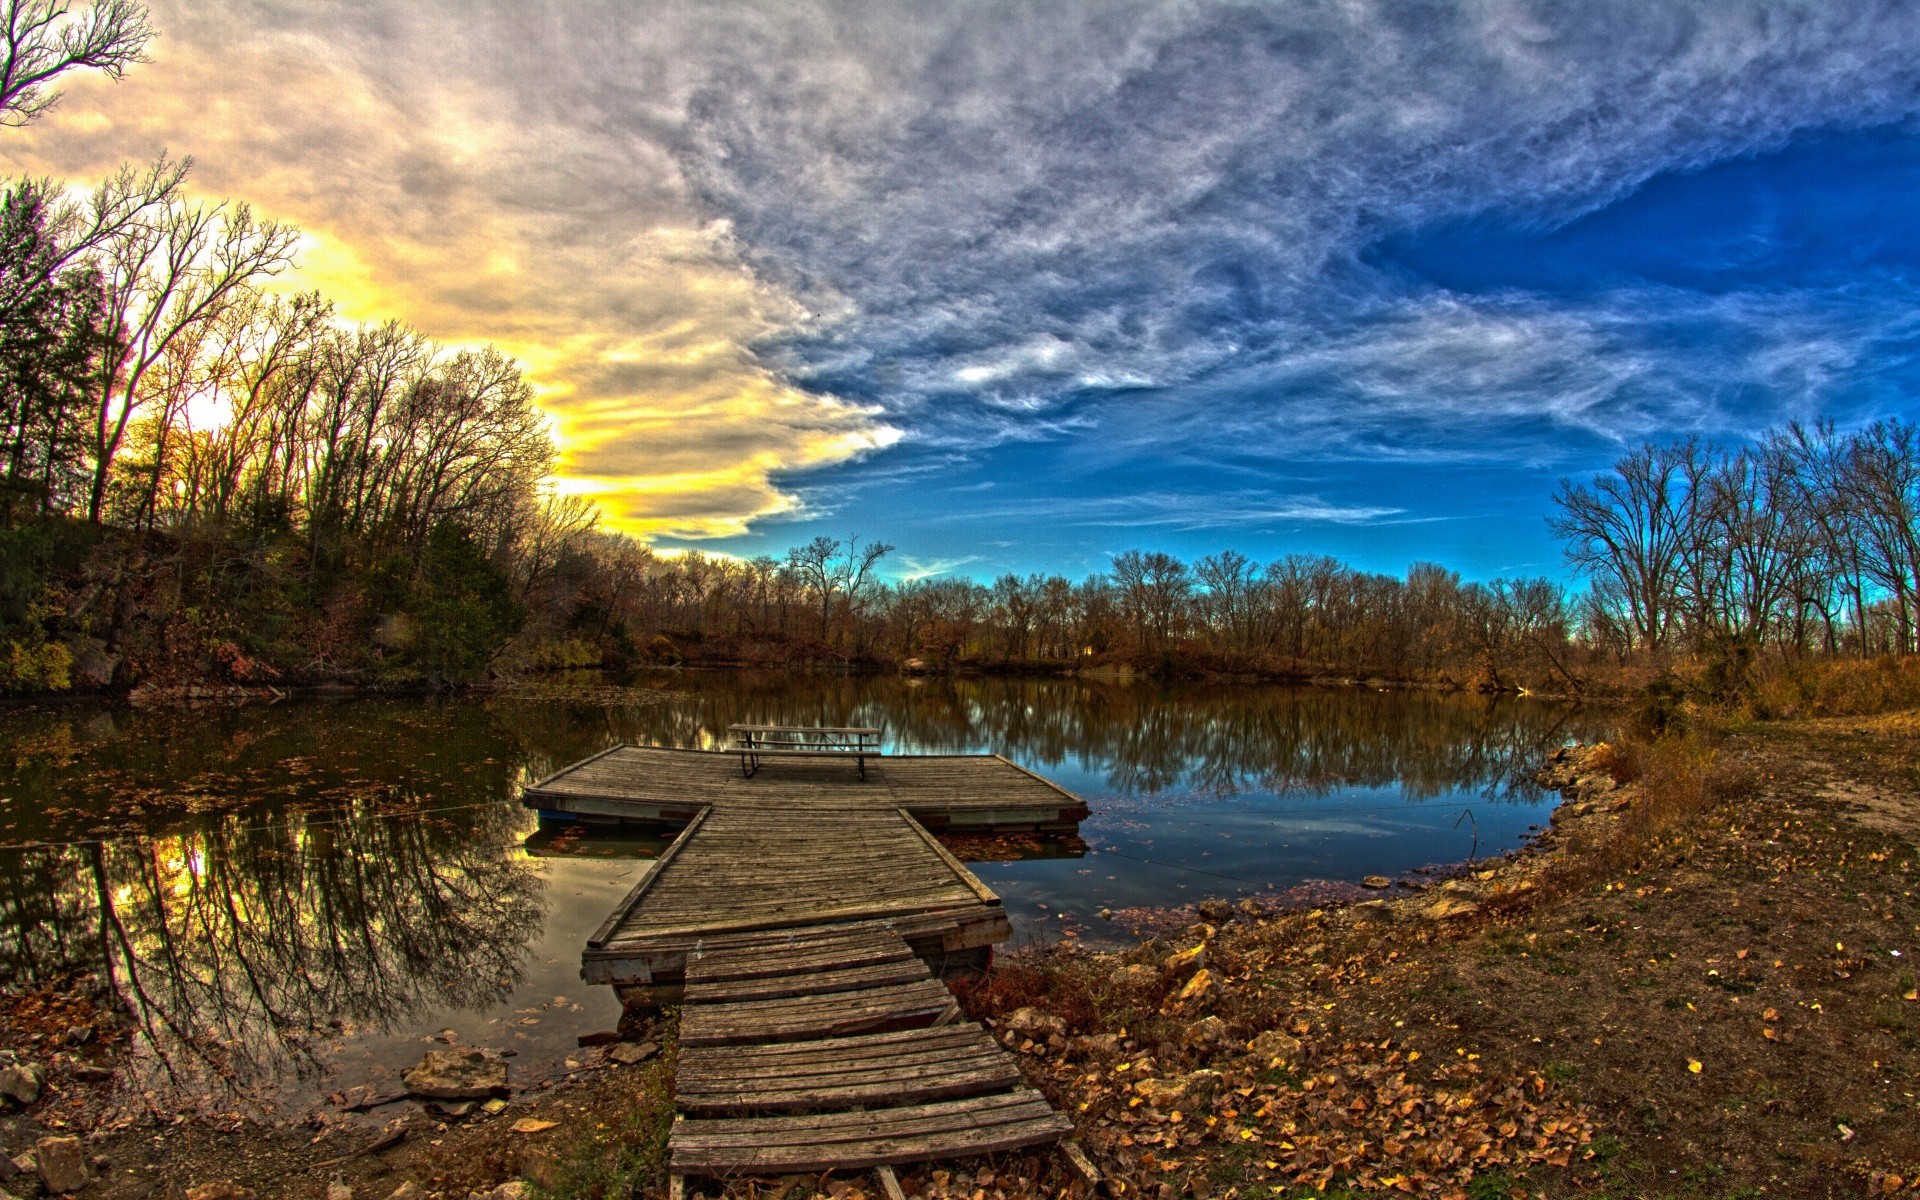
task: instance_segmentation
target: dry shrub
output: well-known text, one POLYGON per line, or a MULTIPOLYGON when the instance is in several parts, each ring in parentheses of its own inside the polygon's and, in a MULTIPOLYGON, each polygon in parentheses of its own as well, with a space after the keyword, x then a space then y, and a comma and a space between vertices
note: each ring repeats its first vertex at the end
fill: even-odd
POLYGON ((1920 707, 1920 658, 1883 656, 1869 660, 1852 659, 1786 664, 1776 668, 1756 683, 1753 700, 1756 716, 1771 717, 1856 716, 1920 707))
POLYGON ((1616 785, 1622 786, 1633 783, 1640 779, 1644 771, 1638 743, 1615 742, 1605 743, 1595 748, 1589 759, 1589 765, 1611 777, 1616 785))
POLYGON ((1627 742, 1611 748, 1621 771, 1633 772, 1635 787, 1630 804, 1621 812, 1619 821, 1607 827, 1604 837, 1577 840, 1570 865, 1576 875, 1617 872, 1635 865, 1661 843, 1691 831, 1709 810, 1724 800, 1750 790, 1757 781, 1748 766, 1725 757, 1705 739, 1696 735, 1679 735, 1647 741, 1627 742))

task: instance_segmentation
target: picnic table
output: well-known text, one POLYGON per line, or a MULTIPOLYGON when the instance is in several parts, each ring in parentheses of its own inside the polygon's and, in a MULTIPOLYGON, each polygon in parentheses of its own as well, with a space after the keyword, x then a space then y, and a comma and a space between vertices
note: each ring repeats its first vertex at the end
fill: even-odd
POLYGON ((860 779, 865 780, 865 758, 879 755, 880 728, 872 727, 811 727, 734 724, 726 728, 731 741, 730 749, 740 754, 742 774, 750 779, 759 769, 763 759, 784 757, 853 758, 860 779))

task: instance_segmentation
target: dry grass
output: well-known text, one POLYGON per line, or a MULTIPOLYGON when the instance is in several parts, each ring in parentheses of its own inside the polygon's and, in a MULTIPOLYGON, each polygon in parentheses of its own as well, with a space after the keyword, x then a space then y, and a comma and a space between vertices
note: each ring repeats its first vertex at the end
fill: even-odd
POLYGON ((1884 656, 1869 660, 1851 659, 1776 665, 1756 682, 1751 706, 1755 717, 1770 718, 1859 716, 1920 707, 1920 658, 1884 656))

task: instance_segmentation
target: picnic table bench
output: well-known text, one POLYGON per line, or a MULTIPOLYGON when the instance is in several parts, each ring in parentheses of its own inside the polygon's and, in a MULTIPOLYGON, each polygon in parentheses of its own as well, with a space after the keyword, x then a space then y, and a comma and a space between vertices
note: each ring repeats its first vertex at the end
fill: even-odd
POLYGON ((865 759, 879 754, 880 729, 873 727, 810 727, 734 724, 727 727, 732 750, 740 754, 742 775, 750 778, 759 770, 763 759, 784 757, 853 758, 860 778, 865 779, 865 759))

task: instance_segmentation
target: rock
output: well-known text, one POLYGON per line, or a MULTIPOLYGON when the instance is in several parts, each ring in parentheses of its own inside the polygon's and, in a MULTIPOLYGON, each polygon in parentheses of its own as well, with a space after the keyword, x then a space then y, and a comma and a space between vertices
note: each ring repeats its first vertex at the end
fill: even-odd
POLYGON ((518 1179, 501 1184, 488 1194, 487 1200, 525 1200, 527 1193, 527 1185, 518 1179))
POLYGON ((414 1181, 409 1180, 404 1182, 389 1195, 388 1200, 424 1200, 425 1193, 414 1181))
POLYGON ((1476 914, 1482 910, 1479 903, 1461 896, 1443 894, 1437 894, 1413 911, 1420 917, 1430 921, 1438 922, 1462 919, 1476 914))
POLYGON ((0 1150, 0 1183, 10 1182, 23 1172, 21 1168, 12 1157, 0 1150))
POLYGON ((1113 911, 1109 908, 1102 908, 1097 912, 1097 916, 1101 919, 1106 920, 1112 920, 1114 917, 1113 911))
POLYGON ((1210 1015, 1188 1025, 1182 1035, 1182 1043, 1190 1048, 1203 1050, 1223 1044, 1230 1039, 1226 1022, 1219 1017, 1210 1015))
POLYGON ((1259 1034, 1248 1043, 1248 1052, 1266 1066, 1275 1061, 1296 1062, 1303 1046, 1299 1039, 1279 1030, 1268 1030, 1259 1034))
POLYGON ((1076 1037, 1070 1040, 1069 1048, 1076 1053, 1091 1057, 1108 1057, 1119 1054, 1124 1040, 1120 1034, 1095 1034, 1076 1037))
POLYGON ((1036 1040, 1044 1040, 1052 1036, 1065 1035, 1066 1025, 1063 1019, 1031 1007, 1022 1007, 1000 1020, 997 1025, 1001 1030, 1036 1040))
POLYGON ((465 1119, 478 1109, 477 1102, 470 1100, 449 1101, 435 1100, 427 1103, 427 1108, 437 1114, 450 1119, 465 1119))
POLYGON ((1258 901, 1252 897, 1245 897, 1234 906, 1236 911, 1244 918, 1250 920, 1257 919, 1265 915, 1265 911, 1258 901))
POLYGON ((354 1194, 353 1189, 342 1181, 334 1180, 328 1184, 326 1191, 326 1200, 354 1200, 354 1194))
POLYGON ((1363 887, 1376 890, 1389 888, 1392 884, 1391 878, 1381 875, 1369 875, 1364 877, 1361 883, 1363 887))
POLYGON ((35 1157, 41 1182, 49 1192, 57 1194, 72 1193, 87 1185, 89 1174, 81 1141, 74 1137, 43 1137, 38 1140, 35 1147, 35 1157))
POLYGON ((1142 964, 1128 964, 1115 973, 1114 980, 1118 986, 1128 989, 1141 990, 1157 987, 1160 982, 1160 972, 1149 966, 1142 964))
POLYGON ((1348 912, 1352 920, 1360 924, 1381 924, 1390 923, 1394 916, 1394 908, 1386 900, 1372 900, 1349 906, 1348 912))
POLYGON ((36 1102, 42 1092, 43 1079, 37 1068, 22 1064, 13 1064, 0 1069, 0 1094, 24 1106, 36 1102))
POLYGON ((577 1045, 582 1048, 611 1045, 624 1040, 617 1031, 607 1030, 581 1034, 577 1036, 577 1045))
POLYGON ((1209 969, 1203 968, 1193 975, 1175 997, 1173 1003, 1177 1006, 1185 1006, 1202 1002, 1217 996, 1222 989, 1219 979, 1209 969))
POLYGON ((1205 967, 1207 960, 1207 946, 1203 943, 1170 955, 1163 960, 1163 970, 1176 976, 1205 967))
POLYGON ((508 1092, 508 1068, 506 1063, 479 1050, 433 1049, 427 1051, 418 1066, 402 1074, 402 1079, 411 1094, 421 1098, 447 1100, 481 1100, 497 1096, 504 1097, 508 1092))
POLYGON ((229 1181, 218 1181, 200 1185, 187 1189, 185 1193, 186 1200, 257 1200, 256 1193, 229 1181))
POLYGON ((1144 1079, 1135 1085, 1135 1091, 1145 1102, 1164 1112, 1176 1111, 1189 1112, 1201 1111, 1212 1103, 1224 1086, 1224 1076, 1218 1071, 1202 1069, 1171 1079, 1144 1079))
POLYGON ((640 1043, 626 1042, 616 1043, 607 1053, 607 1058, 620 1065, 635 1065, 652 1057, 660 1050, 657 1043, 649 1041, 640 1043))
POLYGON ((1229 921, 1233 915, 1232 905, 1227 900, 1216 898, 1208 898, 1196 903, 1196 910, 1203 920, 1216 925, 1229 921))

